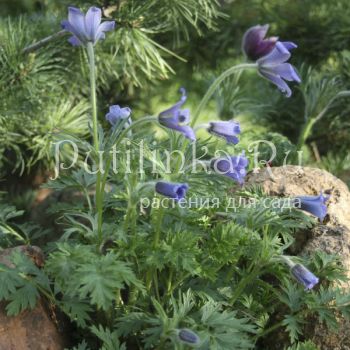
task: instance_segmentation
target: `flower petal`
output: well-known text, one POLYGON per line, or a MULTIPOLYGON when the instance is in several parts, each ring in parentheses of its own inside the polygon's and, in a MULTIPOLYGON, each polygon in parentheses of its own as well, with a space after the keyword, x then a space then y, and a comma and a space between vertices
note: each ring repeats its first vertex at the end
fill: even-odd
POLYGON ((185 125, 189 123, 190 119, 190 110, 188 109, 182 109, 184 110, 180 110, 177 116, 178 120, 178 123, 185 125))
POLYGON ((310 271, 304 266, 300 264, 297 264, 293 266, 291 270, 292 274, 296 279, 299 282, 304 285, 305 289, 308 290, 312 289, 315 285, 319 283, 319 278, 317 277, 310 271))
MULTIPOLYGON (((109 111, 106 115, 105 117, 108 122, 113 126, 117 124, 119 121, 127 119, 130 115, 132 110, 128 107, 124 107, 122 108, 118 105, 113 105, 109 107, 109 111)), ((131 122, 131 119, 129 119, 128 124, 132 123, 131 122)))
POLYGON ((262 76, 270 81, 274 84, 284 93, 285 93, 286 97, 290 97, 292 93, 291 90, 287 84, 280 76, 276 75, 269 71, 261 68, 259 71, 262 76))
POLYGON ((237 136, 241 132, 239 123, 234 121, 219 121, 217 122, 211 122, 209 125, 208 132, 217 136, 225 138, 227 142, 231 143, 236 144, 240 141, 239 140, 237 136))
POLYGON ((274 48, 270 53, 263 57, 257 60, 258 65, 261 66, 271 66, 280 64, 285 62, 289 59, 291 55, 287 48, 280 42, 277 42, 274 48))
POLYGON ((321 194, 318 196, 299 196, 294 198, 299 202, 299 208, 312 214, 319 218, 322 222, 327 213, 327 207, 325 204, 326 202, 329 198, 329 196, 324 196, 321 191, 321 194))
POLYGON ((96 42, 100 40, 104 40, 105 38, 105 32, 114 30, 115 26, 115 22, 113 21, 106 21, 100 24, 96 33, 95 40, 96 42))
POLYGON ((81 41, 75 36, 73 36, 69 38, 68 41, 72 46, 78 46, 82 45, 81 41))
POLYGON ((102 32, 106 32, 111 31, 115 29, 115 22, 113 21, 105 21, 100 24, 98 29, 102 32))
POLYGON ((159 181, 158 183, 157 181, 155 188, 156 192, 168 197, 176 200, 177 201, 183 199, 186 195, 186 193, 189 188, 188 184, 184 183, 172 183, 163 181, 159 181))
POLYGON ((295 81, 299 83, 302 81, 291 64, 287 63, 283 63, 274 67, 271 69, 275 74, 288 81, 295 81))
POLYGON ((72 28, 68 20, 65 20, 61 21, 61 28, 63 29, 71 32, 72 30, 72 28))
POLYGON ((180 91, 182 94, 180 101, 179 101, 171 107, 169 109, 165 110, 159 114, 159 116, 160 118, 165 117, 173 117, 174 115, 181 107, 186 101, 187 97, 186 94, 186 90, 183 88, 181 88, 180 91))
POLYGON ((269 25, 265 24, 267 25, 260 26, 262 25, 257 25, 250 28, 246 31, 242 39, 242 49, 245 54, 251 59, 253 54, 254 56, 255 49, 258 44, 263 40, 266 35, 269 28, 269 25))
POLYGON ((70 25, 70 29, 69 29, 79 40, 83 42, 87 40, 87 35, 85 27, 85 17, 83 13, 77 8, 73 7, 69 7, 68 10, 68 20, 70 25))
POLYGON ((101 9, 100 9, 96 7, 90 7, 86 14, 85 19, 85 24, 86 32, 88 36, 90 41, 94 42, 96 41, 96 37, 101 21, 102 14, 101 13, 101 9))
POLYGON ((180 329, 178 332, 178 337, 180 341, 186 344, 191 345, 199 345, 201 341, 199 337, 196 333, 189 329, 180 329))
POLYGON ((291 50, 297 48, 297 45, 295 43, 291 42, 281 42, 283 45, 287 50, 291 50))
POLYGON ((181 132, 184 136, 192 141, 194 141, 196 140, 196 136, 193 129, 190 126, 186 125, 181 125, 171 124, 173 125, 168 125, 168 127, 174 130, 181 132))

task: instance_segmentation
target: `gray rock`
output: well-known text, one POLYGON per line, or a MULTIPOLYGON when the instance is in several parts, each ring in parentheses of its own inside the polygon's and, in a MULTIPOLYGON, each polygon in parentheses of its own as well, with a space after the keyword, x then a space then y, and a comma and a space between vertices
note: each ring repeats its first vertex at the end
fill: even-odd
MULTIPOLYGON (((289 166, 266 168, 262 169, 258 172, 248 174, 246 184, 246 186, 259 184, 264 190, 264 192, 272 196, 285 197, 291 197, 301 195, 317 195, 322 191, 330 195, 330 199, 327 202, 328 213, 323 223, 318 224, 310 230, 296 233, 296 242, 293 253, 296 255, 310 255, 313 251, 321 250, 327 253, 340 255, 348 276, 350 279, 350 193, 346 184, 328 172, 321 169, 288 165, 289 166)), ((336 333, 329 331, 324 325, 317 322, 317 320, 310 321, 306 327, 306 335, 322 350, 350 350, 350 323, 343 319, 339 318, 339 328, 336 333)), ((344 282, 342 286, 345 290, 350 290, 350 285, 344 282)))

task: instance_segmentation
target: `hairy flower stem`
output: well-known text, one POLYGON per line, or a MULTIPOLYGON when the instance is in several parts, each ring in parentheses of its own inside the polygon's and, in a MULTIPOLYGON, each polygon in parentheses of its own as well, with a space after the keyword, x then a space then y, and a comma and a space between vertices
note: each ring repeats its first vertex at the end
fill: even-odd
POLYGON ((233 74, 244 69, 257 68, 257 64, 255 63, 243 63, 245 64, 241 64, 233 66, 228 69, 216 78, 209 88, 199 104, 196 110, 192 119, 191 126, 194 126, 200 114, 211 98, 221 83, 227 78, 233 74))
MULTIPOLYGON (((133 128, 138 127, 143 124, 146 123, 153 122, 158 120, 158 118, 153 116, 148 116, 150 117, 145 117, 137 120, 134 122, 128 127, 123 130, 117 140, 114 146, 117 150, 117 148, 120 144, 124 138, 133 128)), ((110 155, 107 160, 106 163, 104 177, 103 175, 101 189, 102 193, 103 193, 107 180, 110 167, 112 163, 112 155, 110 155)))
MULTIPOLYGON (((90 94, 92 113, 93 137, 93 143, 95 151, 97 157, 99 157, 99 145, 98 128, 97 111, 96 88, 95 60, 94 49, 93 44, 89 42, 87 45, 87 51, 89 60, 90 80, 90 94)), ((98 239, 100 245, 102 242, 102 222, 103 204, 100 199, 101 195, 101 173, 99 168, 97 172, 96 183, 96 188, 95 203, 97 215, 97 225, 98 239)))
MULTIPOLYGON (((121 132, 114 146, 116 150, 123 140, 133 128, 138 127, 143 124, 156 121, 158 120, 158 118, 153 116, 149 116, 137 120, 130 125, 121 132)), ((100 206, 103 207, 104 193, 105 188, 107 181, 110 168, 112 164, 112 161, 113 157, 110 153, 109 156, 106 161, 105 170, 104 174, 101 180, 100 193, 100 206)))
MULTIPOLYGON (((216 78, 209 88, 200 102, 194 114, 191 122, 191 126, 194 126, 202 111, 206 106, 213 95, 219 86, 225 79, 239 71, 246 69, 257 68, 257 63, 245 63, 243 64, 236 65, 229 68, 216 78)), ((176 166, 176 173, 179 173, 180 169, 181 161, 181 157, 179 157, 176 166)), ((187 146, 188 142, 189 141, 185 140, 182 147, 181 152, 182 153, 184 152, 187 146)))
MULTIPOLYGON (((154 252, 158 247, 163 219, 163 208, 160 206, 158 211, 154 213, 155 218, 156 216, 155 230, 153 240, 153 248, 154 252)), ((147 271, 146 278, 146 286, 149 291, 150 291, 152 280, 153 279, 156 295, 159 295, 158 286, 158 281, 157 270, 156 268, 152 268, 147 271)))
POLYGON ((332 97, 326 106, 317 116, 313 118, 309 118, 305 123, 299 137, 297 145, 297 150, 299 151, 305 144, 307 139, 311 133, 313 126, 321 119, 322 119, 334 102, 335 101, 339 98, 345 97, 349 97, 350 95, 350 91, 346 90, 338 92, 333 98, 332 97))
POLYGON ((307 121, 304 125, 298 139, 297 148, 298 151, 301 150, 310 134, 314 125, 316 121, 316 119, 315 118, 311 118, 307 120, 307 121))
POLYGON ((167 294, 169 295, 171 293, 172 287, 173 272, 173 268, 171 267, 169 267, 169 272, 167 282, 167 294))

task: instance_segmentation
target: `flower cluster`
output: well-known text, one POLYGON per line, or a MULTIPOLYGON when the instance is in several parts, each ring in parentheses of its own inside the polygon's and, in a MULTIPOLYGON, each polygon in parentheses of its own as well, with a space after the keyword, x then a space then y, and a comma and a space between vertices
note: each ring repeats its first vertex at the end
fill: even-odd
MULTIPOLYGON (((288 61, 291 56, 290 51, 298 46, 291 42, 279 41, 278 37, 266 38, 269 25, 258 25, 249 29, 244 35, 242 43, 242 49, 247 58, 256 62, 256 66, 259 73, 278 87, 287 97, 291 96, 291 90, 285 81, 294 81, 300 83, 300 79, 295 69, 288 61)), ((115 26, 115 21, 106 21, 102 23, 101 9, 92 6, 85 15, 78 9, 74 7, 68 7, 68 20, 62 21, 62 27, 73 35, 68 41, 75 46, 89 46, 89 49, 99 41, 105 38, 105 32, 113 30, 115 26)), ((196 142, 196 133, 190 125, 190 109, 182 109, 187 99, 186 89, 180 88, 181 96, 179 101, 159 114, 157 119, 160 125, 166 128, 179 133, 192 142, 196 142)), ((243 184, 249 162, 244 153, 240 155, 210 159, 210 166, 216 173, 227 176, 239 184, 243 184)), ((240 124, 235 121, 212 121, 206 128, 211 135, 222 138, 228 143, 236 145, 239 141, 238 136, 241 132, 240 124)), ((326 202, 329 198, 321 193, 319 196, 298 196, 293 199, 300 203, 300 209, 308 212, 323 220, 327 212, 326 202)), ((159 181, 155 185, 155 192, 178 201, 184 198, 189 188, 188 183, 178 183, 159 181)), ((303 265, 293 263, 289 258, 282 256, 289 266, 292 274, 307 289, 312 289, 320 280, 303 265)), ((121 107, 117 105, 111 105, 105 118, 114 127, 124 121, 131 130, 132 124, 130 116, 132 110, 128 107, 121 107)), ((177 336, 180 341, 190 346, 197 346, 200 342, 199 336, 190 329, 178 329, 177 336)))
MULTIPOLYGON (((159 124, 169 129, 179 132, 192 141, 196 140, 195 131, 189 126, 190 118, 190 111, 187 109, 181 109, 187 98, 186 91, 184 88, 180 88, 181 96, 179 101, 167 110, 161 112, 158 117, 159 124)), ((222 158, 212 159, 210 163, 213 170, 220 174, 227 176, 242 185, 247 172, 248 161, 243 152, 241 155, 222 158)), ((216 121, 209 124, 207 131, 211 134, 223 138, 229 143, 237 144, 239 140, 237 136, 241 131, 239 123, 234 121, 216 121)), ((155 187, 156 192, 177 201, 184 198, 189 187, 187 183, 174 183, 159 181, 155 187)), ((131 109, 128 107, 121 108, 118 104, 110 107, 109 113, 106 114, 106 120, 114 127, 120 120, 128 119, 128 126, 131 123, 130 118, 131 109)))
MULTIPOLYGON (((179 101, 173 106, 159 114, 158 119, 160 124, 168 128, 179 132, 192 141, 197 140, 193 129, 188 125, 190 121, 190 111, 187 109, 181 109, 187 98, 186 91, 183 87, 180 91, 182 95, 179 101)), ((226 175, 240 184, 244 183, 244 178, 246 174, 246 169, 248 165, 248 161, 243 154, 239 156, 234 156, 223 159, 212 159, 211 162, 212 167, 217 173, 226 175)), ((211 122, 206 130, 213 135, 226 139, 225 140, 229 143, 237 144, 239 140, 237 136, 241 131, 239 123, 234 121, 218 121, 216 122, 211 122)), ((168 195, 166 190, 160 191, 159 188, 164 188, 164 183, 162 183, 162 187, 156 187, 156 191, 171 198, 177 198, 174 194, 179 189, 179 185, 185 186, 186 190, 188 189, 188 184, 176 184, 168 183, 168 190, 172 187, 170 191, 167 191, 172 195, 168 195)))

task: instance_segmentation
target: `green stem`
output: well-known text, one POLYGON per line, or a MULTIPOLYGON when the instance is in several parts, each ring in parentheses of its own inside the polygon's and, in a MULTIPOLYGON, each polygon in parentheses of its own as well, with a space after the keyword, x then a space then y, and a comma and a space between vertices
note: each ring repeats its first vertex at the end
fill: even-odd
POLYGON ((169 272, 167 284, 167 294, 171 294, 170 293, 172 289, 172 285, 173 273, 173 268, 171 267, 169 269, 170 271, 169 272))
POLYGON ((265 336, 275 330, 283 326, 283 321, 280 321, 262 332, 263 333, 258 334, 257 338, 260 338, 265 336))
POLYGON ((201 112, 207 104, 220 84, 227 78, 238 71, 246 69, 254 68, 258 67, 256 63, 243 63, 245 64, 241 64, 234 66, 231 67, 225 71, 219 76, 215 79, 215 80, 211 85, 202 99, 197 108, 192 119, 191 126, 194 126, 201 112))
MULTIPOLYGON (((245 63, 237 65, 231 67, 225 71, 215 79, 200 102, 194 114, 191 122, 191 126, 194 126, 202 111, 209 101, 211 97, 212 97, 216 90, 223 81, 231 75, 241 70, 253 68, 257 68, 257 63, 245 63)), ((180 170, 181 156, 179 156, 175 169, 175 173, 178 174, 180 170)), ((185 140, 181 149, 181 154, 183 154, 188 144, 188 140, 185 140)))
POLYGON ((7 224, 3 224, 3 227, 7 229, 9 234, 11 234, 21 241, 26 242, 24 243, 29 244, 29 242, 18 233, 10 226, 7 224))
MULTIPOLYGON (((142 124, 151 122, 159 120, 158 119, 158 118, 153 116, 149 116, 141 119, 139 119, 134 122, 129 126, 122 131, 117 140, 114 146, 115 146, 116 149, 120 144, 124 138, 133 128, 138 127, 142 124)), ((106 162, 105 171, 101 181, 101 187, 100 185, 101 193, 100 198, 101 206, 103 205, 104 193, 105 188, 111 164, 112 164, 112 155, 109 155, 106 162)))
POLYGON ((21 272, 19 272, 18 275, 22 278, 26 280, 35 285, 35 286, 47 299, 51 301, 51 303, 56 305, 56 301, 54 296, 51 291, 48 291, 44 288, 31 277, 27 276, 25 273, 21 272))
POLYGON ((162 225, 163 217, 163 209, 160 204, 160 206, 157 217, 158 220, 157 221, 156 229, 154 238, 153 247, 156 249, 159 243, 161 229, 162 225))
POLYGON ((259 275, 261 267, 262 267, 260 264, 256 263, 254 267, 251 270, 250 274, 241 280, 237 287, 236 286, 235 291, 233 295, 230 300, 230 304, 233 305, 239 297, 240 297, 247 285, 251 283, 254 278, 258 275, 259 275))
MULTIPOLYGON (((157 218, 153 240, 153 250, 155 251, 157 248, 159 243, 161 228, 163 220, 163 209, 160 205, 158 212, 155 214, 157 214, 157 218)), ((146 286, 149 291, 150 291, 152 283, 152 278, 156 289, 156 293, 158 293, 158 290, 157 269, 153 268, 150 268, 147 273, 146 276, 146 286)))
POLYGON ((103 204, 100 199, 101 195, 101 173, 99 167, 99 144, 98 129, 97 110, 96 87, 95 60, 94 49, 93 44, 89 42, 87 45, 87 51, 89 60, 90 80, 90 94, 92 113, 93 137, 93 143, 95 151, 98 161, 98 168, 96 182, 96 194, 95 198, 96 210, 98 219, 98 223, 97 227, 99 244, 103 243, 102 242, 102 222, 103 204))
POLYGON ((306 141, 310 134, 315 123, 322 119, 334 102, 335 101, 339 98, 348 97, 350 96, 350 91, 346 90, 338 92, 333 98, 331 98, 326 106, 317 116, 313 118, 309 118, 306 122, 303 128, 299 137, 297 146, 297 150, 299 150, 304 146, 306 141))
POLYGON ((298 151, 301 150, 310 134, 314 125, 316 121, 316 118, 311 118, 307 120, 303 127, 298 139, 297 148, 298 151))

